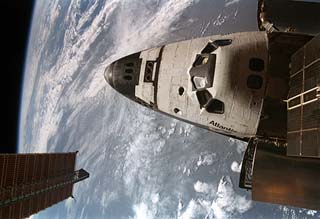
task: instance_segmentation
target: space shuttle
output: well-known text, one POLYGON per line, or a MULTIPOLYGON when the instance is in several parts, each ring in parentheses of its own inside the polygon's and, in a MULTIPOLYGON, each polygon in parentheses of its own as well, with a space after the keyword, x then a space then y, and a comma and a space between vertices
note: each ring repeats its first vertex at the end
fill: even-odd
POLYGON ((202 128, 248 142, 248 146, 243 159, 239 183, 240 187, 251 191, 252 199, 258 201, 295 206, 316 210, 320 210, 320 3, 309 1, 271 0, 258 0, 257 7, 258 31, 234 33, 225 35, 216 35, 173 43, 135 53, 122 58, 107 66, 104 73, 105 79, 114 89, 128 98, 148 108, 202 128))

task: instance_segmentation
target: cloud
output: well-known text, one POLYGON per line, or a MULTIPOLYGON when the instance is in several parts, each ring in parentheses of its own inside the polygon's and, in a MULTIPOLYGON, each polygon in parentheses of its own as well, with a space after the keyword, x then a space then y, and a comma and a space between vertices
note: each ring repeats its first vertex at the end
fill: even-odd
POLYGON ((227 7, 231 5, 236 4, 240 2, 240 0, 226 0, 225 3, 226 8, 227 7))
MULTIPOLYGON (((61 49, 54 64, 51 68, 42 70, 44 72, 26 72, 26 74, 34 77, 39 76, 38 84, 32 84, 34 93, 34 113, 33 124, 34 131, 32 137, 32 147, 27 150, 31 152, 48 152, 47 144, 50 138, 56 134, 58 129, 59 124, 64 112, 62 108, 65 104, 80 110, 79 103, 84 102, 88 99, 96 95, 101 90, 105 88, 105 83, 102 76, 102 72, 106 65, 106 63, 97 66, 90 74, 88 81, 89 86, 83 86, 80 93, 72 92, 68 92, 67 97, 63 94, 64 89, 72 82, 74 83, 73 78, 76 73, 83 62, 86 53, 92 49, 91 47, 97 38, 105 27, 100 25, 103 22, 109 17, 116 8, 119 0, 114 0, 105 4, 99 12, 94 18, 89 28, 82 30, 77 25, 78 8, 76 2, 71 3, 67 14, 64 18, 64 22, 69 25, 65 31, 61 49), (61 97, 65 98, 61 104, 61 97)), ((39 33, 35 42, 39 42, 39 51, 34 51, 37 56, 42 57, 38 54, 46 55, 46 52, 51 45, 53 36, 49 34, 53 30, 52 25, 57 22, 59 15, 60 5, 50 5, 46 6, 54 11, 49 12, 50 18, 47 22, 41 20, 41 24, 45 24, 44 28, 39 33)), ((36 71, 46 65, 50 63, 41 63, 39 57, 27 65, 38 66, 29 70, 36 71)), ((22 120, 26 120, 26 113, 24 110, 24 114, 22 120)), ((24 132, 25 125, 23 122, 21 130, 24 132)), ((28 98, 31 98, 31 94, 27 94, 28 98)), ((56 49, 59 48, 57 44, 56 49)), ((35 48, 37 45, 33 45, 35 48)), ((28 99, 26 102, 29 103, 28 99)))
POLYGON ((150 210, 146 204, 142 202, 142 203, 137 204, 133 206, 133 209, 135 214, 134 219, 154 219, 152 210, 150 210))
POLYGON ((213 185, 203 182, 202 182, 198 180, 194 185, 194 190, 199 193, 203 193, 208 194, 213 193, 215 189, 214 189, 213 185))
POLYGON ((130 53, 149 48, 151 46, 155 46, 161 44, 165 41, 167 33, 170 32, 170 28, 172 24, 177 20, 184 10, 190 6, 198 1, 192 0, 181 0, 177 1, 167 1, 161 5, 160 10, 156 11, 152 16, 146 16, 145 20, 138 21, 138 24, 133 21, 137 19, 136 16, 131 14, 134 11, 132 7, 127 7, 126 3, 124 3, 122 8, 124 14, 131 16, 135 16, 135 19, 128 19, 127 17, 123 17, 119 16, 118 21, 122 27, 117 29, 116 36, 122 36, 117 38, 119 42, 115 42, 118 46, 116 55, 119 56, 121 53, 121 56, 127 55, 130 53))
POLYGON ((216 162, 216 153, 208 153, 210 154, 200 155, 199 158, 197 162, 197 166, 209 166, 213 164, 214 162, 215 160, 216 162))
POLYGON ((233 161, 231 165, 231 170, 234 172, 240 173, 241 171, 241 169, 242 163, 239 164, 238 162, 234 161, 233 161))
MULTIPOLYGON (((210 218, 223 219, 233 217, 237 213, 241 214, 249 210, 252 206, 252 202, 244 196, 239 195, 234 191, 232 182, 230 176, 223 176, 220 180, 217 190, 215 194, 213 194, 213 200, 211 200, 200 198, 195 200, 191 199, 188 204, 186 209, 181 213, 182 209, 183 209, 181 205, 179 205, 178 212, 178 218, 180 219, 205 218, 210 218)), ((194 189, 198 192, 205 192, 212 191, 211 187, 208 184, 198 181, 194 185, 194 189)))
POLYGON ((247 147, 247 142, 241 141, 243 140, 238 140, 233 138, 229 138, 228 141, 229 142, 231 142, 229 143, 233 145, 231 146, 235 145, 236 147, 237 152, 240 154, 244 153, 247 147))
POLYGON ((65 207, 66 207, 68 211, 70 211, 74 202, 74 201, 70 196, 65 202, 65 207))
POLYGON ((155 193, 151 194, 151 200, 153 204, 155 204, 159 202, 160 197, 159 193, 155 193))
POLYGON ((236 212, 239 213, 243 213, 247 211, 251 208, 252 205, 251 200, 247 200, 244 196, 239 195, 235 193, 231 179, 229 176, 226 176, 221 178, 218 187, 217 196, 216 200, 212 202, 212 207, 214 211, 214 215, 218 218, 225 218, 228 213, 232 213, 236 212))
POLYGON ((192 198, 188 205, 186 209, 182 214, 178 212, 178 218, 181 219, 198 219, 201 214, 202 216, 204 212, 204 208, 198 203, 194 200, 192 198))
POLYGON ((309 210, 305 213, 307 213, 307 215, 315 216, 317 213, 317 211, 315 210, 309 210))
POLYGON ((100 203, 102 207, 103 206, 105 209, 108 205, 108 194, 106 192, 102 192, 104 193, 102 194, 100 203))

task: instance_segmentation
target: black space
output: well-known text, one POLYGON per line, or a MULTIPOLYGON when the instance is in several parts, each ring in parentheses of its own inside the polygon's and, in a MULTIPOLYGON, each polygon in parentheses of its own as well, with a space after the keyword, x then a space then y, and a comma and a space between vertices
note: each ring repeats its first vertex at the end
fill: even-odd
POLYGON ((10 1, 5 1, 1 14, 1 27, 2 43, 1 50, 2 56, 2 61, 5 67, 1 73, 1 94, 2 98, 1 105, 1 142, 0 153, 12 153, 16 152, 18 133, 18 125, 20 102, 20 98, 22 86, 23 72, 25 57, 27 46, 28 35, 32 17, 33 1, 29 0, 14 0, 10 1))

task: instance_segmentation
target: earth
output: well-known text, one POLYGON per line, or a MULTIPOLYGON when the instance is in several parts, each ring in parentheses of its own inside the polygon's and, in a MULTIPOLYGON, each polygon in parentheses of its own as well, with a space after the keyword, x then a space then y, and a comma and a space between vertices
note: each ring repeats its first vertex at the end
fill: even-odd
POLYGON ((76 167, 85 169, 90 173, 90 177, 74 186, 74 199, 70 198, 34 215, 33 218, 106 218, 115 219, 176 218, 180 219, 195 218, 320 218, 320 213, 315 211, 250 201, 251 192, 238 188, 238 180, 242 157, 246 148, 246 143, 219 135, 170 118, 142 107, 117 93, 106 83, 103 77, 104 68, 113 61, 132 53, 171 42, 217 34, 223 34, 242 31, 252 31, 257 29, 256 12, 257 2, 250 0, 124 0, 67 0, 54 0, 50 1, 36 1, 30 33, 26 60, 20 118, 19 143, 19 153, 60 152, 78 151, 76 167))

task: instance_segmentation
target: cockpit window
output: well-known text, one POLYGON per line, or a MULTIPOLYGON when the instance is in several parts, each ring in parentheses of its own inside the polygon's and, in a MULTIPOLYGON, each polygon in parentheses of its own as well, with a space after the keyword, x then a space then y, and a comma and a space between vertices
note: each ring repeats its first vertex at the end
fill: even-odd
POLYGON ((209 42, 206 46, 201 52, 201 54, 207 54, 211 53, 217 49, 219 47, 217 46, 212 42, 209 42))
POLYGON ((220 40, 216 40, 212 43, 218 47, 226 46, 231 44, 232 42, 232 40, 230 39, 218 39, 220 40))
POLYGON ((207 64, 208 60, 209 60, 209 56, 205 55, 200 55, 198 54, 194 63, 193 62, 193 67, 199 66, 202 65, 207 64))
POLYGON ((194 62, 192 67, 189 72, 193 86, 194 91, 195 90, 212 87, 215 69, 216 58, 216 54, 198 54, 194 62))
POLYGON ((193 84, 196 89, 198 90, 206 87, 206 82, 205 78, 201 77, 194 76, 192 79, 193 84))
POLYGON ((211 113, 224 114, 224 103, 221 101, 213 98, 211 94, 207 89, 213 86, 214 74, 215 74, 216 60, 217 57, 215 53, 213 53, 216 49, 222 46, 226 46, 232 43, 232 39, 222 39, 220 40, 216 40, 212 42, 209 42, 201 52, 201 54, 197 54, 196 58, 192 65, 192 67, 189 72, 190 78, 193 86, 192 90, 196 90, 196 94, 200 107, 200 109, 205 108, 207 112, 211 113))
POLYGON ((204 108, 206 104, 210 101, 211 98, 212 100, 212 96, 209 91, 205 90, 201 90, 203 91, 197 91, 196 94, 198 101, 200 105, 200 108, 204 108))
POLYGON ((212 98, 212 96, 208 90, 203 90, 201 91, 197 91, 196 94, 198 101, 200 105, 200 108, 205 108, 207 112, 211 113, 222 114, 224 113, 224 103, 221 101, 217 99, 212 98))
POLYGON ((208 112, 210 113, 223 114, 224 112, 224 103, 222 101, 215 99, 211 99, 205 107, 208 112))
POLYGON ((230 45, 232 42, 232 40, 230 39, 218 39, 220 40, 216 40, 212 42, 209 42, 206 46, 201 52, 201 54, 209 54, 216 50, 219 47, 230 45))

